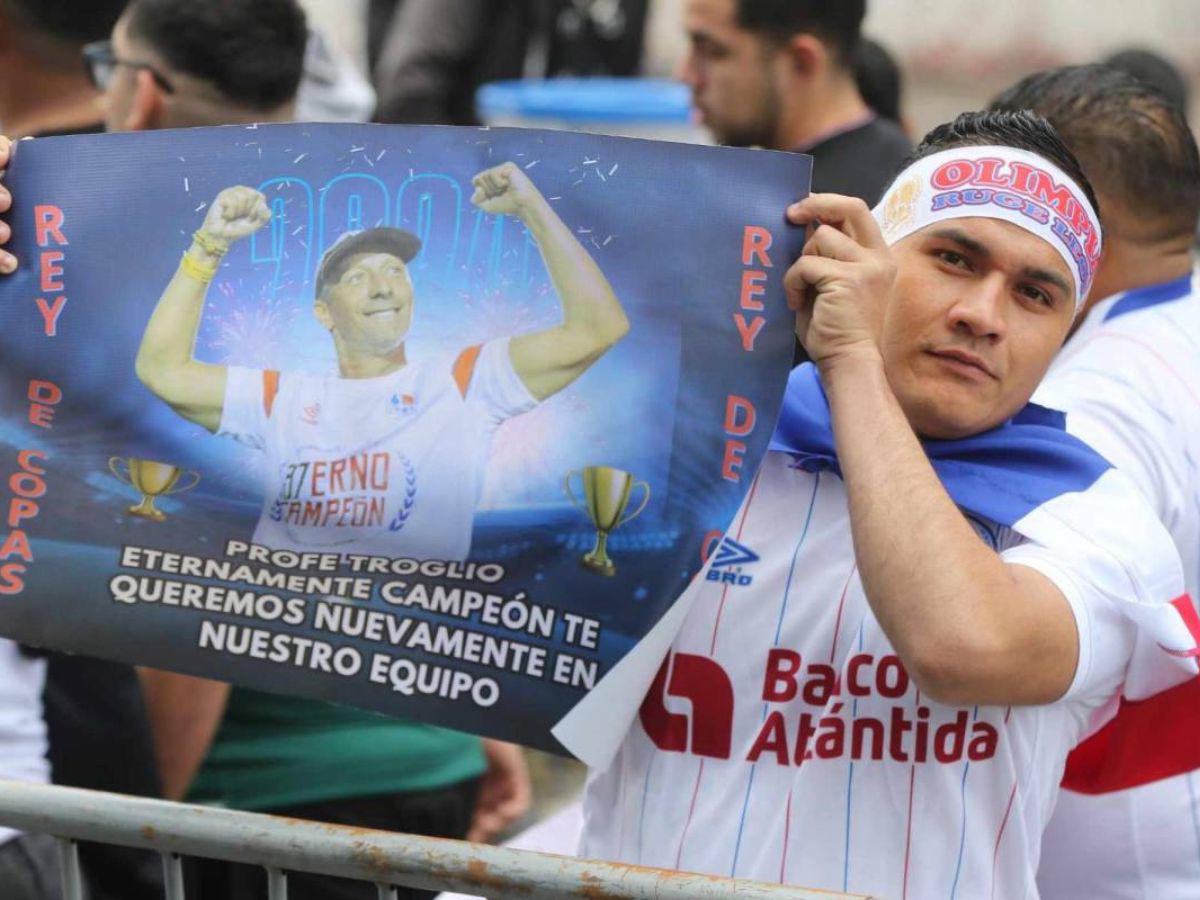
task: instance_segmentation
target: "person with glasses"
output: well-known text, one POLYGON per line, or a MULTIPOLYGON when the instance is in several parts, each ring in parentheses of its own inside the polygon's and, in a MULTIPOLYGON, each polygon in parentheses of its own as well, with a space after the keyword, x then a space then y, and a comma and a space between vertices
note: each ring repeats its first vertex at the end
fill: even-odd
POLYGON ((175 90, 170 81, 151 64, 119 58, 114 51, 112 38, 88 43, 81 49, 86 72, 92 85, 98 90, 105 93, 109 90, 119 66, 124 66, 134 70, 143 70, 149 73, 153 81, 160 89, 168 94, 174 94, 175 90))
POLYGON ((133 0, 114 27, 110 39, 89 44, 83 48, 84 66, 93 84, 106 95, 106 130, 113 131, 293 121, 309 32, 304 13, 297 0, 262 0, 222 3, 173 0, 133 0))

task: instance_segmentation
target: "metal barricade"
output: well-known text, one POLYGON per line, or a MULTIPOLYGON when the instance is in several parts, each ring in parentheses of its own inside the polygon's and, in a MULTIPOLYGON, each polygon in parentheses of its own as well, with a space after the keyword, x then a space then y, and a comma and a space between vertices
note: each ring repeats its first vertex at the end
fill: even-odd
POLYGON ((851 895, 515 850, 480 844, 332 825, 292 819, 83 790, 0 780, 0 826, 59 837, 64 900, 82 900, 84 893, 76 840, 95 841, 155 851, 162 855, 167 900, 185 900, 181 856, 197 856, 262 866, 268 871, 268 900, 287 900, 287 871, 336 876, 376 884, 379 900, 396 900, 396 884, 435 891, 451 890, 501 900, 556 900, 563 897, 596 900, 760 900, 850 900, 851 895))

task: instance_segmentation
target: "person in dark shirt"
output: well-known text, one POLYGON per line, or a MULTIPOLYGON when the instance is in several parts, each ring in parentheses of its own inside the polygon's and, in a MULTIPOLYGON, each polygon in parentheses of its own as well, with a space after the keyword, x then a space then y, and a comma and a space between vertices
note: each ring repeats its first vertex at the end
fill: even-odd
MULTIPOLYGON (((640 71, 649 0, 403 0, 389 22, 382 37, 372 34, 368 41, 379 41, 373 76, 378 95, 377 122, 478 125, 475 103, 476 89, 490 81, 521 78, 632 76, 640 71)), ((375 4, 376 16, 384 16, 383 4, 375 4)))
POLYGON ((812 191, 839 193, 860 198, 873 206, 912 146, 898 125, 878 116, 865 102, 855 80, 854 64, 866 0, 840 0, 835 4, 820 0, 686 0, 684 19, 691 45, 680 74, 691 88, 697 112, 720 144, 805 152, 814 157, 812 191))
MULTIPOLYGON (((801 152, 813 156, 811 191, 857 197, 874 206, 912 148, 900 126, 874 112, 865 101, 856 80, 855 62, 867 0, 686 0, 684 22, 691 46, 679 73, 691 89, 696 110, 719 144, 801 152)), ((797 364, 808 358, 797 341, 795 357, 797 364)))

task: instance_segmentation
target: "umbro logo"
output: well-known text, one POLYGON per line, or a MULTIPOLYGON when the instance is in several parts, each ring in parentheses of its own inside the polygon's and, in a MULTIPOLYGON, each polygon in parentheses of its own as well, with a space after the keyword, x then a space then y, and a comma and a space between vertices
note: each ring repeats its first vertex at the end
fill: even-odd
POLYGON ((760 557, 752 550, 729 537, 725 536, 717 547, 710 567, 706 576, 708 581, 741 586, 749 585, 753 580, 752 576, 744 573, 742 567, 759 561, 760 557))
POLYGON ((311 405, 303 407, 301 419, 305 424, 313 425, 317 425, 321 408, 319 403, 314 403, 311 405))
POLYGON ((740 565, 756 562, 761 558, 748 548, 729 537, 725 536, 717 548, 715 558, 712 564, 712 568, 740 565))

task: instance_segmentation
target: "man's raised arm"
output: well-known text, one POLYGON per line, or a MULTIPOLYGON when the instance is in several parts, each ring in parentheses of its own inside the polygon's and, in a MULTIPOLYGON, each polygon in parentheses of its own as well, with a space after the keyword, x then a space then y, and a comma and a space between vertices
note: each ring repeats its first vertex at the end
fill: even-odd
POLYGON ((208 287, 229 244, 254 232, 269 220, 270 213, 262 194, 250 188, 239 186, 223 190, 213 202, 200 229, 155 308, 145 330, 136 360, 136 375, 149 389, 180 415, 214 432, 219 428, 225 392, 226 367, 198 362, 192 356, 208 287))
POLYGON ((488 213, 516 215, 525 224, 537 245, 562 304, 563 320, 560 325, 543 331, 514 337, 510 343, 510 354, 515 371, 533 396, 541 401, 563 389, 582 374, 629 331, 629 322, 605 275, 521 169, 509 161, 475 176, 472 202, 488 213))

